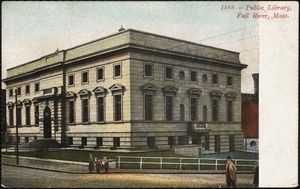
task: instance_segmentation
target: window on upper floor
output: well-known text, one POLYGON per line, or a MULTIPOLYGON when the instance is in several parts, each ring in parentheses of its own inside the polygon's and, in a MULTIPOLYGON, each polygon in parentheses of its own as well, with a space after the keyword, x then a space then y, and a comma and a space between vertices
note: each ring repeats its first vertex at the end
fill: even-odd
POLYGON ((33 91, 38 92, 40 89, 40 83, 36 82, 38 83, 35 83, 35 87, 34 88, 35 90, 33 91))
POLYGON ((233 77, 231 76, 227 76, 227 86, 233 86, 233 77))
POLYGON ((74 86, 74 74, 70 74, 68 77, 68 86, 74 86))
POLYGON ((219 78, 218 80, 218 74, 213 74, 212 77, 212 84, 218 84, 219 80, 218 82, 219 78))
POLYGON ((118 64, 114 64, 114 78, 122 77, 121 76, 121 65, 119 62, 118 64))
POLYGON ((144 76, 147 77, 153 77, 153 65, 151 64, 144 64, 144 76))
POLYGON ((90 81, 88 80, 89 78, 89 72, 87 71, 83 71, 82 74, 82 84, 86 84, 90 81))
POLYGON ((21 87, 18 87, 17 90, 17 95, 21 95, 21 87))
POLYGON ((9 97, 12 97, 13 95, 13 89, 9 89, 9 97))
POLYGON ((30 92, 30 85, 28 85, 30 84, 26 85, 25 90, 25 94, 29 94, 30 92))
POLYGON ((190 81, 195 82, 197 82, 197 72, 195 71, 191 71, 190 74, 190 81))
POLYGON ((104 71, 104 67, 100 67, 98 68, 97 69, 97 81, 103 81, 104 80, 104 76, 105 72, 104 71))
POLYGON ((168 66, 166 67, 165 68, 165 78, 168 79, 173 79, 173 67, 169 66, 168 66))

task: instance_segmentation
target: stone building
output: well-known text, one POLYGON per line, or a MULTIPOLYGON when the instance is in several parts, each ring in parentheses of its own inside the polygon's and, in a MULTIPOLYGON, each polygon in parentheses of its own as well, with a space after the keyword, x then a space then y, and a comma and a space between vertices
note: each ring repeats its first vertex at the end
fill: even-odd
POLYGON ((175 145, 184 145, 193 144, 200 145, 206 150, 218 152, 232 151, 236 149, 243 149, 243 133, 241 127, 241 69, 248 67, 239 62, 239 53, 221 49, 173 38, 131 29, 129 29, 65 50, 60 50, 27 63, 7 70, 7 77, 5 81, 7 88, 7 126, 11 133, 15 133, 16 125, 19 125, 20 143, 28 142, 34 139, 47 138, 55 139, 64 145, 89 147, 133 149, 162 148, 169 148, 175 145), (17 116, 12 112, 17 108, 17 116), (17 102, 14 94, 17 89, 17 102))

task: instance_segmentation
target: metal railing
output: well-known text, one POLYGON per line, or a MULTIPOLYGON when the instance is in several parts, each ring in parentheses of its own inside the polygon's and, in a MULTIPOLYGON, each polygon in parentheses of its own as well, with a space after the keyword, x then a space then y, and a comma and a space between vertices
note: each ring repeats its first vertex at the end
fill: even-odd
MULTIPOLYGON (((166 169, 188 170, 209 171, 225 171, 226 160, 222 159, 206 158, 190 158, 168 157, 143 157, 121 156, 116 157, 117 163, 117 168, 120 169, 161 169, 159 170, 166 169)), ((256 165, 257 160, 239 159, 232 160, 237 168, 237 172, 253 172, 256 165)))

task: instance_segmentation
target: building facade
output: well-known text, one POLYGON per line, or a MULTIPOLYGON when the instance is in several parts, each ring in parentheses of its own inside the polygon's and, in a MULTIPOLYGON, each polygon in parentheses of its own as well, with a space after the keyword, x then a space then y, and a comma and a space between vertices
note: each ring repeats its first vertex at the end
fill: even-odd
POLYGON ((7 126, 14 139, 15 127, 19 124, 19 132, 20 142, 27 142, 34 139, 47 138, 55 139, 64 145, 73 146, 132 149, 167 148, 177 145, 198 144, 206 150, 218 152, 232 151, 243 148, 244 135, 241 126, 241 69, 248 67, 239 62, 239 53, 198 44, 173 38, 131 29, 129 29, 65 50, 61 50, 22 65, 7 70, 8 75, 5 80, 7 87, 7 126))

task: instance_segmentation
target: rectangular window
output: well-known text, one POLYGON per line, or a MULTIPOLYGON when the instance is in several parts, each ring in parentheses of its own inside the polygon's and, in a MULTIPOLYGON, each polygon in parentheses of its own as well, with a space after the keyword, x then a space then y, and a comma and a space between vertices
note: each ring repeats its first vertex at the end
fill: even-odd
POLYGON ((145 95, 145 120, 153 120, 153 95, 145 95))
POLYGON ((21 126, 22 123, 21 122, 22 115, 21 114, 21 107, 17 107, 17 123, 16 121, 17 125, 17 126, 21 126))
POLYGON ((104 120, 104 97, 98 97, 97 100, 97 115, 98 113, 97 117, 97 121, 99 122, 103 122, 104 120))
POLYGON ((26 109, 26 125, 29 126, 30 124, 30 106, 27 106, 26 109))
POLYGON ((13 89, 9 89, 9 97, 12 97, 13 95, 13 89))
POLYGON ((197 72, 195 71, 191 71, 190 74, 190 81, 197 82, 197 72))
POLYGON ((17 90, 17 95, 21 95, 21 87, 18 87, 17 90))
POLYGON ((114 121, 121 121, 122 113, 122 108, 121 99, 121 95, 115 95, 114 98, 114 121))
POLYGON ((114 77, 120 77, 121 75, 121 65, 119 64, 115 65, 114 66, 114 77))
POLYGON ((212 110, 213 112, 212 113, 213 121, 218 121, 218 111, 219 107, 218 109, 219 104, 218 106, 218 100, 212 100, 212 110))
POLYGON ((14 116, 14 111, 13 110, 15 109, 9 109, 9 126, 13 127, 13 121, 14 117, 13 114, 14 116))
POLYGON ((191 121, 196 121, 197 119, 197 98, 191 98, 191 113, 190 111, 191 115, 191 121))
POLYGON ((69 101, 69 123, 74 123, 75 121, 75 114, 74 101, 69 101))
POLYGON ((84 71, 83 73, 82 71, 82 84, 88 83, 88 71, 84 71))
POLYGON ((104 68, 98 68, 97 71, 97 81, 105 80, 104 79, 104 68))
POLYGON ((218 84, 218 75, 217 74, 213 74, 212 77, 212 84, 218 84))
POLYGON ((173 120, 173 96, 166 96, 166 120, 170 121, 173 120))
POLYGON ((25 93, 28 94, 30 93, 30 85, 26 85, 25 89, 25 93))
POLYGON ((168 79, 173 79, 173 68, 171 67, 166 67, 165 70, 165 78, 168 79))
POLYGON ((231 76, 227 76, 227 86, 232 86, 233 82, 233 77, 231 76))
POLYGON ((144 76, 151 77, 153 77, 153 66, 150 64, 145 64, 144 67, 144 76))
POLYGON ((37 92, 40 90, 40 84, 39 83, 35 83, 35 89, 34 87, 36 93, 37 92))
POLYGON ((82 122, 85 123, 89 121, 89 100, 87 99, 82 99, 82 122))
POLYGON ((231 122, 232 120, 233 122, 233 113, 232 110, 233 112, 232 105, 232 101, 227 101, 227 121, 231 122))
POLYGON ((68 85, 70 86, 74 86, 74 75, 72 74, 70 74, 68 78, 69 82, 68 85))
POLYGON ((37 105, 33 106, 35 107, 35 112, 34 110, 35 118, 35 124, 38 125, 39 123, 39 106, 37 105))
POLYGON ((96 140, 96 144, 99 148, 99 146, 103 146, 103 138, 101 137, 97 137, 96 140))
POLYGON ((29 137, 27 135, 25 138, 25 143, 28 143, 29 141, 29 137))

